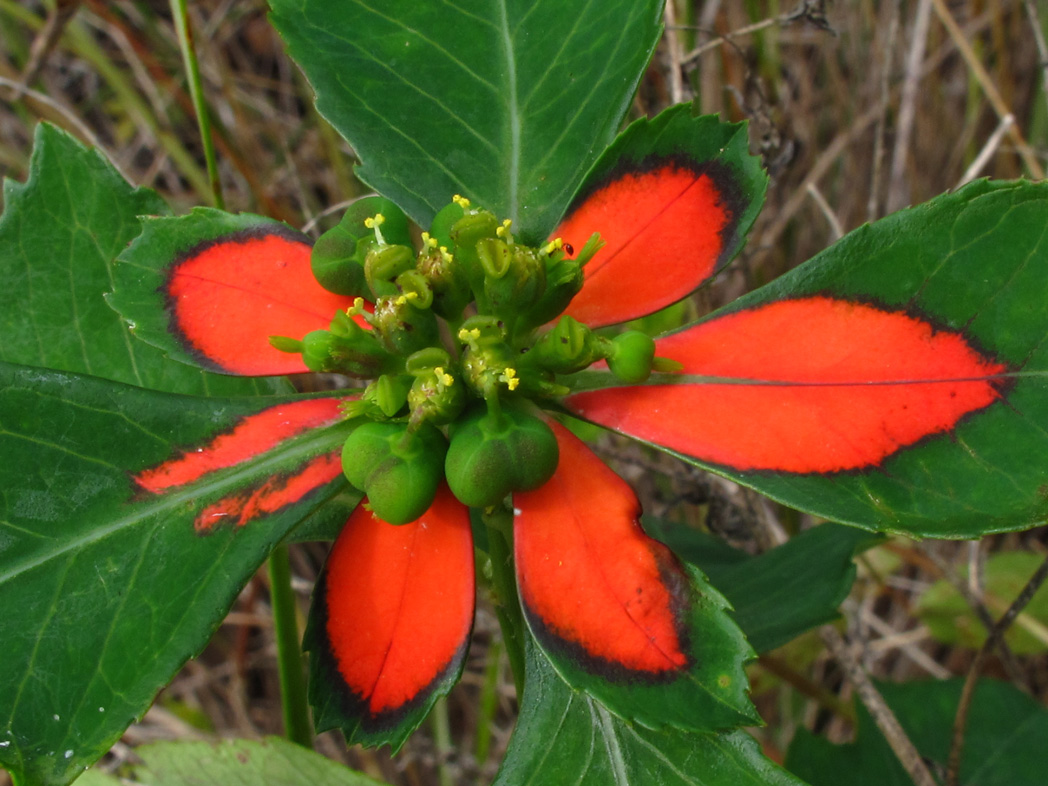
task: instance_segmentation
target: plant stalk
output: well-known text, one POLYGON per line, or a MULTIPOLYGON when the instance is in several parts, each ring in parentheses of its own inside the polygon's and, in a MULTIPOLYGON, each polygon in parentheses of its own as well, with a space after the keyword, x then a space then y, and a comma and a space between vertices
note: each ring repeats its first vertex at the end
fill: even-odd
POLYGON ((198 126, 204 153, 207 172, 215 207, 221 210, 225 207, 217 165, 212 136, 209 111, 204 97, 201 77, 189 20, 186 0, 170 0, 171 8, 179 43, 187 73, 189 90, 197 118, 198 126))
POLYGON ((525 664, 524 647, 525 637, 524 622, 516 587, 513 553, 513 510, 500 505, 484 511, 483 518, 488 538, 488 551, 491 567, 491 586, 495 607, 512 672, 518 699, 522 696, 523 691, 525 664))
POLYGON ((277 647, 278 669, 286 739, 308 748, 313 748, 313 733, 308 704, 300 638, 296 615, 296 603, 291 584, 291 573, 288 547, 282 543, 276 547, 270 556, 268 563, 271 602, 277 647))

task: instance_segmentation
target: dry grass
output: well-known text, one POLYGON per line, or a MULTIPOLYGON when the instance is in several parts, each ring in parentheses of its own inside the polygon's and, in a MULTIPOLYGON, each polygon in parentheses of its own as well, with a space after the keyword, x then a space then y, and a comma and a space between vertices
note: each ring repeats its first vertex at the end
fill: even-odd
MULTIPOLYGON (((653 113, 674 101, 696 99, 704 111, 751 121, 752 147, 763 155, 772 177, 766 208, 742 257, 695 301, 700 311, 715 307, 795 266, 865 221, 955 187, 966 178, 1040 176, 1048 155, 1048 120, 1038 40, 1030 13, 1036 3, 1019 0, 956 0, 808 2, 795 14, 794 0, 686 1, 676 4, 667 35, 635 101, 634 113, 653 113)), ((44 118, 100 145, 131 181, 158 189, 179 210, 210 202, 201 152, 166 1, 83 0, 48 52, 41 52, 25 94, 11 91, 29 64, 51 2, 0 0, 0 171, 19 180, 25 178, 33 125, 44 118)), ((207 95, 215 114, 221 172, 228 209, 266 213, 299 226, 363 190, 351 175, 351 150, 311 108, 308 88, 267 23, 263 0, 204 0, 190 4, 207 95)), ((211 647, 181 673, 142 722, 132 727, 105 763, 114 768, 141 742, 167 738, 262 735, 281 731, 265 575, 250 582, 211 647)), ((877 676, 896 679, 964 674, 973 651, 935 643, 913 613, 915 600, 932 581, 969 563, 976 569, 988 552, 1019 547, 1044 553, 1044 531, 990 538, 979 545, 896 541, 869 557, 845 610, 849 633, 862 646, 864 666, 877 676)), ((394 784, 436 784, 442 768, 447 783, 488 783, 511 732, 515 706, 506 666, 501 664, 490 751, 476 761, 477 701, 497 633, 492 614, 482 607, 467 674, 446 705, 454 749, 440 752, 427 725, 392 761, 385 752, 348 751, 331 734, 320 737, 319 750, 394 784)), ((804 519, 670 461, 634 454, 626 456, 648 505, 674 508, 680 516, 720 530, 751 549, 765 548, 804 519), (670 475, 670 482, 654 483, 655 468, 670 475)), ((779 758, 797 724, 815 725, 840 740, 850 732, 847 720, 831 712, 822 690, 849 696, 850 688, 820 644, 808 637, 754 666, 756 699, 770 727, 760 733, 769 754, 779 758)), ((1010 679, 1043 700, 1048 696, 1048 660, 1043 655, 990 663, 990 672, 1010 679)), ((312 546, 292 553, 303 612, 324 551, 312 546)), ((1048 12, 1041 5, 1039 26, 1048 31, 1048 12)))

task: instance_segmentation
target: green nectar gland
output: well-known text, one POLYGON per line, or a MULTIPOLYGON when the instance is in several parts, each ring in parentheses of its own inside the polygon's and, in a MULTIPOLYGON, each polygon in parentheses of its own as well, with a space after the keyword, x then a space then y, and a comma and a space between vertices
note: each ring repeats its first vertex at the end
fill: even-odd
POLYGON ((595 334, 585 325, 565 315, 549 327, 582 287, 584 266, 604 244, 595 233, 577 253, 558 238, 536 247, 516 242, 509 219, 501 220, 459 196, 437 214, 428 230, 414 235, 401 209, 378 196, 354 203, 337 226, 318 240, 313 257, 314 272, 323 287, 356 297, 353 307, 336 315, 329 328, 300 338, 273 337, 272 344, 283 351, 301 352, 308 368, 371 380, 358 398, 345 405, 346 416, 358 423, 344 445, 342 464, 348 482, 366 493, 375 515, 391 523, 407 523, 424 514, 444 478, 461 503, 482 508, 498 504, 513 492, 538 488, 552 476, 558 461, 557 439, 539 413, 542 402, 569 393, 566 378, 599 361, 608 361, 611 372, 626 382, 644 381, 653 370, 673 369, 673 364, 654 357, 654 343, 645 335, 628 333, 614 340, 595 334))

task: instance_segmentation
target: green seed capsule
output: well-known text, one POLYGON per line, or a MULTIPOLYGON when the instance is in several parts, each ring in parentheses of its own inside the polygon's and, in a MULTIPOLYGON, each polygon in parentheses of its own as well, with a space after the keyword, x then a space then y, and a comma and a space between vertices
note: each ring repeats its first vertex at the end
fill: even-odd
POLYGON ((637 384, 646 381, 652 372, 656 342, 649 336, 639 331, 626 331, 613 339, 612 353, 607 360, 609 368, 616 377, 626 383, 637 384))
POLYGON ((513 491, 533 490, 546 482, 556 470, 559 454, 556 439, 549 427, 539 418, 519 411, 506 409, 496 418, 481 409, 461 419, 452 427, 451 441, 445 461, 445 472, 450 489, 463 504, 476 507, 488 507, 496 504, 513 491))
POLYGON ((410 433, 404 423, 382 422, 366 422, 353 431, 344 444, 342 456, 343 471, 350 483, 366 493, 375 516, 391 524, 405 524, 418 519, 432 504, 442 476, 447 443, 442 433, 427 423, 410 433))

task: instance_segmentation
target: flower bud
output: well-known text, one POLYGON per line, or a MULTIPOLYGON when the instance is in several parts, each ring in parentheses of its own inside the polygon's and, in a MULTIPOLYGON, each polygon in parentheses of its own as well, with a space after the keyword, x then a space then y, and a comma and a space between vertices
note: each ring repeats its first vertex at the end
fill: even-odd
POLYGON ((603 351, 608 340, 597 337, 587 326, 568 315, 563 315, 553 328, 543 335, 523 357, 520 366, 534 367, 557 374, 569 374, 582 370, 606 355, 603 351))
POLYGON ((463 504, 478 507, 488 507, 496 504, 514 491, 533 490, 547 481, 556 470, 559 454, 556 438, 550 428, 539 418, 520 411, 506 408, 496 416, 480 408, 452 425, 450 444, 445 461, 445 473, 450 489, 463 504))
POLYGON ((349 436, 343 446, 342 461, 343 471, 350 483, 365 493, 375 515, 390 524, 406 524, 419 518, 432 504, 442 476, 447 443, 440 431, 427 423, 412 432, 402 423, 369 421, 358 426, 349 436))

